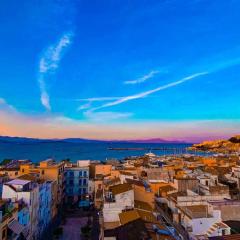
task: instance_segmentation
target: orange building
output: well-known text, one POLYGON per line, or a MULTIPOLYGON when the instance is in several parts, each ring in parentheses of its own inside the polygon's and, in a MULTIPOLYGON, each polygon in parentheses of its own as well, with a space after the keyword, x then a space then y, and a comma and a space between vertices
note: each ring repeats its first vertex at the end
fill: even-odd
POLYGON ((131 184, 134 191, 134 200, 138 201, 142 201, 148 203, 152 208, 154 207, 155 195, 153 191, 152 192, 150 185, 148 189, 141 181, 137 180, 130 179, 126 179, 127 183, 131 184))
POLYGON ((45 180, 56 181, 57 187, 57 204, 61 204, 64 198, 65 189, 64 176, 64 162, 61 162, 57 163, 51 159, 48 159, 44 161, 41 161, 39 167, 38 166, 40 177, 40 178, 45 180))
POLYGON ((211 166, 217 166, 217 162, 216 158, 202 158, 201 160, 204 165, 211 166))
POLYGON ((100 175, 104 176, 111 175, 112 165, 106 164, 99 164, 95 165, 95 178, 100 175))

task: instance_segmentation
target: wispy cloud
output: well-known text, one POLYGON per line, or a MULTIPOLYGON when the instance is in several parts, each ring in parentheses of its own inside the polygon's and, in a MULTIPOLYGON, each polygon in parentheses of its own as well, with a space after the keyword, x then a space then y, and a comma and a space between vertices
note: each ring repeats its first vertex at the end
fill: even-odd
POLYGON ((55 45, 52 45, 47 48, 43 53, 40 59, 39 66, 39 75, 38 79, 41 95, 41 102, 44 107, 48 110, 51 110, 50 99, 47 88, 46 81, 50 73, 54 73, 57 69, 59 65, 59 63, 61 59, 65 48, 67 48, 71 43, 72 35, 74 35, 70 32, 64 34, 55 45))
POLYGON ((89 98, 77 99, 77 101, 79 101, 88 102, 78 107, 77 111, 79 111, 91 108, 93 102, 103 102, 107 101, 116 100, 120 99, 122 97, 97 97, 93 98, 89 98))
POLYGON ((88 118, 88 120, 95 122, 104 122, 109 121, 122 119, 127 118, 133 115, 132 113, 124 112, 100 112, 86 111, 85 113, 84 111, 84 116, 88 118))
MULTIPOLYGON (((139 99, 147 97, 152 94, 169 88, 174 87, 183 83, 205 75, 214 73, 233 66, 238 65, 239 65, 240 61, 240 58, 235 58, 231 59, 219 61, 219 59, 211 59, 212 64, 206 63, 201 66, 205 71, 195 73, 191 75, 185 77, 177 81, 166 84, 167 85, 160 86, 151 90, 143 92, 138 93, 133 95, 120 97, 99 97, 93 98, 77 99, 80 101, 85 101, 89 102, 85 104, 81 106, 80 106, 78 110, 87 109, 88 114, 101 109, 121 104, 122 103, 137 99, 139 99), (92 106, 92 102, 103 102, 99 106, 93 107, 92 106), (208 67, 205 66, 208 65, 208 67), (108 103, 103 103, 106 102, 108 103)), ((151 73, 147 75, 143 77, 143 78, 150 75, 150 76, 156 74, 156 73, 149 72, 151 73)), ((132 80, 135 82, 131 84, 133 84, 137 83, 137 80, 132 80)))
POLYGON ((139 78, 138 79, 125 81, 124 84, 137 84, 142 83, 148 80, 149 79, 153 78, 155 75, 159 73, 159 71, 152 71, 147 74, 139 78))
POLYGON ((91 102, 88 102, 78 107, 77 111, 78 109, 78 111, 88 109, 91 107, 91 102))
POLYGON ((83 101, 96 102, 107 101, 111 100, 115 100, 120 98, 122 97, 96 97, 94 98, 87 98, 77 99, 77 101, 83 101))
POLYGON ((11 111, 15 111, 15 108, 7 102, 4 98, 0 98, 0 109, 10 110, 11 111))
POLYGON ((146 97, 156 92, 162 91, 162 90, 170 88, 178 85, 183 83, 187 81, 193 80, 195 78, 208 74, 208 72, 199 72, 183 78, 179 80, 159 87, 148 91, 143 92, 133 95, 122 97, 114 101, 109 102, 98 107, 94 108, 91 109, 91 111, 99 110, 100 109, 113 106, 118 105, 125 102, 146 97))

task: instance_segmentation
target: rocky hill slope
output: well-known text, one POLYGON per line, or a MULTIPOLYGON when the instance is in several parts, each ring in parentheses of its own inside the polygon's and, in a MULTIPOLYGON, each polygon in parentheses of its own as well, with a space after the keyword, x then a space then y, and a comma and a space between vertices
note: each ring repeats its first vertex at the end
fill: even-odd
POLYGON ((236 135, 227 140, 219 140, 209 141, 205 141, 199 144, 194 144, 193 146, 189 148, 190 150, 205 151, 209 151, 219 153, 227 153, 240 152, 240 135, 236 135))

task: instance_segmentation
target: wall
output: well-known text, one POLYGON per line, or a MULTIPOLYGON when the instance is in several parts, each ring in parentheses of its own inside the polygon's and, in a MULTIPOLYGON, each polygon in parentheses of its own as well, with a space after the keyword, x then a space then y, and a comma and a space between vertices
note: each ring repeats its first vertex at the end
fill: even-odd
POLYGON ((214 209, 219 210, 221 211, 222 219, 223 221, 227 221, 231 220, 236 221, 240 221, 240 205, 238 204, 234 205, 226 205, 214 206, 214 209))
POLYGON ((106 175, 112 174, 111 173, 112 165, 107 165, 99 164, 95 166, 95 176, 99 174, 106 175))
POLYGON ((196 218, 192 219, 185 215, 184 216, 182 220, 182 224, 186 229, 187 227, 188 226, 192 226, 192 232, 189 234, 194 235, 201 235, 205 234, 214 223, 221 222, 221 213, 218 211, 214 211, 213 216, 208 218, 196 218))
POLYGON ((74 167, 72 168, 65 168, 66 195, 69 196, 73 196, 76 200, 76 201, 81 197, 85 196, 85 194, 88 194, 88 190, 89 172, 89 168, 87 167, 74 167))
POLYGON ((154 207, 154 192, 147 192, 143 186, 133 185, 134 193, 134 200, 142 201, 146 202, 150 204, 150 206, 154 207))
POLYGON ((194 190, 198 189, 198 180, 196 179, 175 179, 174 181, 174 185, 178 190, 180 192, 184 192, 188 190, 186 189, 194 190))
POLYGON ((133 190, 131 190, 120 194, 117 194, 115 197, 115 202, 110 202, 112 203, 105 202, 104 205, 103 210, 103 214, 104 222, 115 222, 119 221, 119 217, 118 214, 122 212, 122 210, 126 208, 127 207, 134 207, 134 194, 133 190))
POLYGON ((126 178, 129 179, 133 179, 133 176, 129 175, 120 174, 120 178, 121 184, 126 183, 126 178))

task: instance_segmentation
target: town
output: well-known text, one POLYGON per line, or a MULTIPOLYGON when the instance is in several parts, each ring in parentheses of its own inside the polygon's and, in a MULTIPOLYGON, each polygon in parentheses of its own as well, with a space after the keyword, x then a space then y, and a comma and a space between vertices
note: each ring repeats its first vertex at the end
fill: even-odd
POLYGON ((1 195, 0 216, 0 239, 4 240, 41 239, 96 239, 102 240, 127 239, 154 239, 158 240, 173 239, 179 240, 228 239, 227 236, 233 236, 240 240, 240 159, 238 153, 216 154, 205 156, 190 154, 178 154, 158 156, 150 152, 142 156, 130 157, 120 161, 114 159, 103 162, 98 161, 82 160, 73 163, 68 159, 58 162, 48 159, 35 164, 28 160, 13 160, 3 161, 0 170, 0 191, 1 195))

